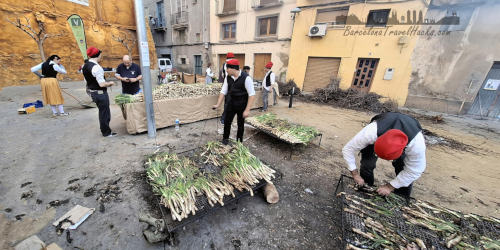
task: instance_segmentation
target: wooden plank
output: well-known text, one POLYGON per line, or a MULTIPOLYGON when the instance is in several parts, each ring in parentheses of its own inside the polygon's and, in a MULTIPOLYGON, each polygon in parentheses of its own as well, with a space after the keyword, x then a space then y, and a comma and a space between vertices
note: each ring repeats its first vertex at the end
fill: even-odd
POLYGON ((267 63, 270 62, 271 62, 271 54, 255 54, 254 69, 254 75, 253 79, 257 81, 262 81, 265 75, 265 73, 264 69, 267 63))

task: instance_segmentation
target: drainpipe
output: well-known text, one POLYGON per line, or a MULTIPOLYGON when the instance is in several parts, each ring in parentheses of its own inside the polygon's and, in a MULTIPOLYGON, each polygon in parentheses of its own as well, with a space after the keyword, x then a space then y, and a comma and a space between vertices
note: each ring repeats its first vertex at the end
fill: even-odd
MULTIPOLYGON (((174 46, 173 32, 172 25, 170 26, 171 34, 171 58, 172 68, 174 65, 175 59, 173 53, 173 44, 174 46)), ((171 12, 171 21, 172 23, 173 9, 172 0, 170 0, 171 12)))

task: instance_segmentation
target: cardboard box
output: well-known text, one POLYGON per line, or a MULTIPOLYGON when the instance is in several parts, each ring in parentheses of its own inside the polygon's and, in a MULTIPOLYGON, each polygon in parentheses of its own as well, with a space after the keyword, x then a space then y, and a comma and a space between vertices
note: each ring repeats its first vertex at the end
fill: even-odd
POLYGON ((30 106, 30 107, 18 109, 18 113, 21 114, 29 114, 35 112, 36 110, 34 106, 30 106))

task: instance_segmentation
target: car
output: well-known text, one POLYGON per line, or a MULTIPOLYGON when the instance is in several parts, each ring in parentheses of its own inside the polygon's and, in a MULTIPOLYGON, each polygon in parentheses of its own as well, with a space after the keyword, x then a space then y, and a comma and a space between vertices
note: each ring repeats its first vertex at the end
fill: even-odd
POLYGON ((171 72, 172 70, 172 64, 170 59, 168 58, 158 58, 158 63, 160 71, 161 72, 171 72))

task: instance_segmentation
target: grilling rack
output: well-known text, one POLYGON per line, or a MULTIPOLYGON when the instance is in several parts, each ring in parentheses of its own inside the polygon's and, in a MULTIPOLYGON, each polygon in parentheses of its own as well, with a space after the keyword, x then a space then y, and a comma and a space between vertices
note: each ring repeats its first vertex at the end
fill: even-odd
MULTIPOLYGON (((386 221, 396 226, 399 231, 404 234, 413 238, 419 238, 425 243, 433 246, 437 249, 447 250, 444 240, 433 231, 425 228, 408 223, 406 219, 402 216, 403 212, 398 209, 393 209, 394 217, 384 217, 386 221)), ((462 241, 475 247, 482 249, 479 241, 476 237, 485 236, 491 239, 500 239, 500 225, 487 221, 476 221, 472 222, 472 219, 468 219, 463 216, 460 219, 461 232, 464 237, 462 241)), ((361 242, 367 240, 363 237, 353 232, 350 228, 357 228, 364 232, 372 232, 372 230, 366 227, 362 218, 354 214, 348 213, 343 210, 347 205, 353 203, 341 195, 342 233, 343 242, 345 250, 349 242, 361 242)), ((350 187, 355 184, 354 179, 346 175, 342 175, 338 183, 336 193, 340 187, 340 192, 344 192, 348 194, 353 195, 366 199, 371 197, 350 187)), ((431 210, 424 208, 425 211, 438 218, 448 221, 452 221, 452 216, 444 213, 434 214, 431 210)), ((408 203, 416 200, 412 198, 405 197, 408 203)), ((361 208, 369 213, 371 211, 361 208)))
MULTIPOLYGON (((250 124, 248 125, 250 125, 254 128, 268 135, 281 141, 291 145, 290 150, 290 156, 289 158, 290 160, 294 150, 294 149, 296 145, 303 144, 301 143, 293 143, 282 139, 277 136, 268 130, 258 128, 250 124)), ((317 137, 315 138, 320 137, 318 145, 318 147, 320 147, 322 139, 322 135, 321 133, 316 136, 317 137)))
MULTIPOLYGON (((195 204, 197 205, 198 210, 195 215, 190 214, 187 218, 182 219, 181 221, 173 220, 169 210, 165 206, 160 203, 159 196, 155 195, 161 213, 167 229, 170 234, 177 229, 182 227, 194 221, 201 219, 222 207, 220 203, 215 204, 213 207, 209 204, 206 196, 204 195, 198 196, 195 204)), ((250 191, 240 191, 234 188, 233 192, 235 195, 235 197, 230 196, 224 196, 223 201, 225 206, 230 203, 237 201, 241 198, 246 196, 250 194, 250 191)), ((261 188, 268 183, 264 180, 260 180, 260 182, 252 186, 251 187, 253 192, 261 188)), ((269 167, 275 171, 275 179, 279 178, 282 179, 283 174, 274 168, 269 167)), ((197 148, 189 150, 179 153, 179 155, 186 154, 192 154, 197 148)), ((269 166, 269 165, 261 160, 262 163, 269 166)))

